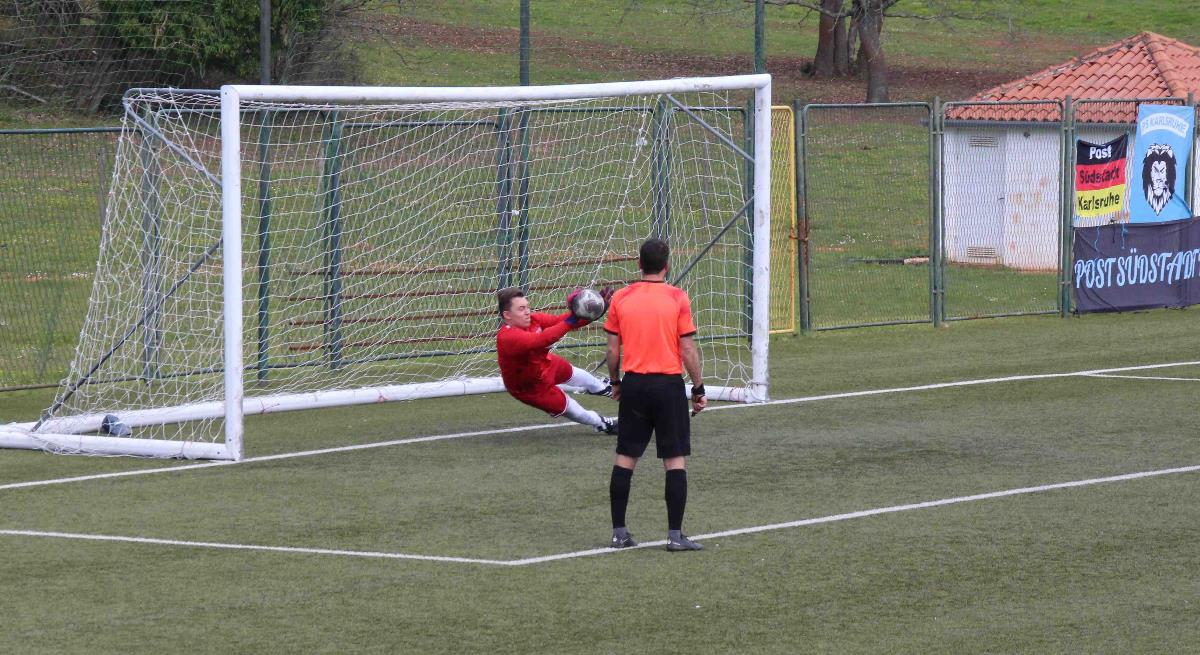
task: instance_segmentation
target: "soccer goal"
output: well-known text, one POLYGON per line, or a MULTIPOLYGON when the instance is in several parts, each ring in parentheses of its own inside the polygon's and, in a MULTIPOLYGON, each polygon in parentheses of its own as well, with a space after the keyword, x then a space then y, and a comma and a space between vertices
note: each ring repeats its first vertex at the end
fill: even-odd
MULTIPOLYGON (((502 391, 495 360, 496 290, 512 286, 525 288, 536 310, 559 312, 564 295, 575 286, 621 285, 637 279, 637 247, 651 235, 667 238, 673 250, 668 280, 690 293, 710 399, 749 402, 766 400, 769 317, 770 76, 747 75, 579 85, 459 88, 225 86, 218 92, 145 89, 128 92, 94 286, 74 361, 55 401, 37 421, 0 426, 0 445, 63 452, 193 458, 241 459, 245 416, 292 410, 502 391)), ((606 335, 594 324, 559 342, 558 351, 580 366, 601 368, 606 335)))

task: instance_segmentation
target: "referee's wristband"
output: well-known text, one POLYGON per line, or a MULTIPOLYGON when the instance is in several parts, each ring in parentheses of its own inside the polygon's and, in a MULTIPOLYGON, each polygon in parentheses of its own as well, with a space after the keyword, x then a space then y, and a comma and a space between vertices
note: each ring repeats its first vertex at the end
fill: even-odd
POLYGON ((609 384, 613 386, 619 386, 622 382, 620 377, 615 377, 617 378, 610 379, 609 384))
POLYGON ((706 392, 705 388, 703 384, 693 385, 691 392, 692 397, 701 397, 706 396, 706 392))

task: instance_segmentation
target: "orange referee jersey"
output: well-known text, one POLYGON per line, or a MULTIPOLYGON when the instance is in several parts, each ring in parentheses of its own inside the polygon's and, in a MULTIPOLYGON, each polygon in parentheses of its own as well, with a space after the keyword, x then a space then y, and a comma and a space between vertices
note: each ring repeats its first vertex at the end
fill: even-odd
POLYGON ((622 369, 627 372, 647 374, 682 374, 683 370, 678 338, 696 333, 691 311, 690 300, 685 291, 664 282, 639 281, 618 291, 613 295, 604 328, 606 332, 620 337, 622 348, 622 369))

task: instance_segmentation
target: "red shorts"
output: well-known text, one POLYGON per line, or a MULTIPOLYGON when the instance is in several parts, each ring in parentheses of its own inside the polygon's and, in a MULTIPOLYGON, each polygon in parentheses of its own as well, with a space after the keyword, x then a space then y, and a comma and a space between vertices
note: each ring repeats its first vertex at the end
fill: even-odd
POLYGON ((542 410, 555 417, 562 415, 566 411, 567 401, 565 393, 555 385, 567 382, 573 374, 573 367, 568 361, 551 353, 548 357, 550 364, 543 372, 542 379, 529 386, 516 390, 509 389, 509 394, 523 403, 542 410))

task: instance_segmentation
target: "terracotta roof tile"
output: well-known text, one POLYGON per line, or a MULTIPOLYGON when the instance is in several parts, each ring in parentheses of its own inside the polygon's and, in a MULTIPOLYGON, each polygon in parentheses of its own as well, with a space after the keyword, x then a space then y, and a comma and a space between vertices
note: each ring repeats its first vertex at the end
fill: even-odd
MULTIPOLYGON (((970 99, 977 102, 1023 100, 1063 101, 1068 95, 1074 99, 1111 98, 1186 97, 1190 91, 1200 97, 1200 48, 1151 32, 1142 32, 1131 37, 1023 78, 982 92, 970 99)), ((1009 105, 985 112, 980 105, 953 106, 946 116, 953 120, 1002 120, 1010 121, 1058 120, 1057 107, 1051 113, 1044 106, 1033 112, 1029 106, 1009 105)), ((1084 122, 1134 122, 1136 115, 1136 102, 1085 105, 1087 111, 1075 119, 1084 122)))

